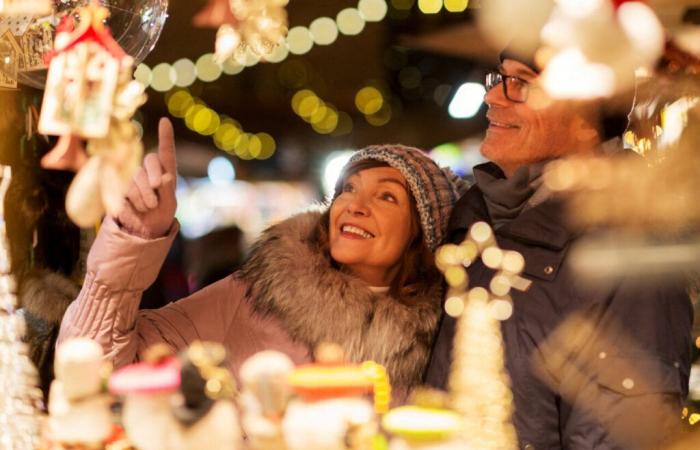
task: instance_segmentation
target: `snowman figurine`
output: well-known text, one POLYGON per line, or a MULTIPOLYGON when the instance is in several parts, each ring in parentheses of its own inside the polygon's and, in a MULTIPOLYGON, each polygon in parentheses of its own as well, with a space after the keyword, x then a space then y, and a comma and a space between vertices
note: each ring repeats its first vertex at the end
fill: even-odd
POLYGON ((180 389, 173 395, 172 412, 178 424, 178 445, 171 448, 178 450, 237 450, 242 448, 242 439, 235 402, 236 386, 234 379, 229 369, 226 351, 222 345, 209 342, 195 342, 179 355, 180 367, 180 389))
POLYGON ((56 376, 50 387, 49 402, 48 437, 56 448, 82 448, 99 449, 104 448, 105 442, 111 433, 112 428, 109 397, 103 389, 105 369, 101 345, 87 338, 75 338, 65 342, 57 349, 54 367, 56 376))
POLYGON ((289 403, 282 425, 285 441, 289 450, 370 450, 378 428, 374 404, 370 399, 374 389, 375 382, 369 372, 361 366, 343 364, 343 352, 338 346, 325 344, 316 351, 317 364, 298 367, 291 375, 289 381, 292 389, 299 397, 289 403))
POLYGON ((246 360, 240 368, 240 378, 242 385, 242 390, 239 402, 243 413, 242 420, 242 426, 247 436, 248 446, 251 450, 285 450, 286 447, 282 433, 282 420, 292 393, 289 383, 289 378, 294 370, 294 364, 288 356, 278 351, 267 350, 257 353, 246 360))
POLYGON ((179 425, 172 412, 172 397, 180 385, 180 362, 176 357, 172 356, 168 347, 164 345, 156 345, 147 350, 143 362, 127 366, 115 372, 109 379, 109 389, 113 393, 124 397, 122 413, 122 424, 128 440, 139 450, 153 450, 174 449, 179 443, 178 435, 179 425))

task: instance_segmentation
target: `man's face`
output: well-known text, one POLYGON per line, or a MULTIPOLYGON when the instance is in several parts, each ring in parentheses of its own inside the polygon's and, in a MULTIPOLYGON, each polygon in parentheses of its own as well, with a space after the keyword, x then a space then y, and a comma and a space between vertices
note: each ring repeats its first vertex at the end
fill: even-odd
POLYGON ((508 175, 515 171, 518 167, 563 155, 574 151, 579 144, 577 140, 580 135, 577 131, 582 121, 572 106, 559 102, 552 102, 536 84, 538 75, 527 65, 507 58, 500 67, 500 72, 504 75, 517 77, 529 82, 529 93, 526 103, 516 103, 505 97, 501 82, 486 93, 485 100, 489 107, 487 115, 489 126, 481 146, 481 153, 488 159, 494 162, 508 175))

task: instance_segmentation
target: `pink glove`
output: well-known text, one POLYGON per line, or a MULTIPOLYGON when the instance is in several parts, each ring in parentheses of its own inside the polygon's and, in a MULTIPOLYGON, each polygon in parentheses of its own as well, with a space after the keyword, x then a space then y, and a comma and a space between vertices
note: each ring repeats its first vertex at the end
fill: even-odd
POLYGON ((173 128, 171 122, 166 118, 161 118, 159 125, 159 146, 157 154, 151 153, 144 158, 143 164, 134 177, 127 193, 123 207, 116 220, 123 230, 133 235, 149 239, 159 238, 165 236, 172 226, 177 205, 175 193, 177 171, 173 128))

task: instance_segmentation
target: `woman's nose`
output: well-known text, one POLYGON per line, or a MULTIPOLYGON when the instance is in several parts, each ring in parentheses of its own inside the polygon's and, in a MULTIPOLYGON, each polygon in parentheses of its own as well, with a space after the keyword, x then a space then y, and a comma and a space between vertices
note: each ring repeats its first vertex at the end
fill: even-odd
POLYGON ((350 213, 354 215, 358 215, 365 216, 369 215, 369 209, 367 205, 366 199, 361 195, 356 195, 348 204, 347 208, 350 213))

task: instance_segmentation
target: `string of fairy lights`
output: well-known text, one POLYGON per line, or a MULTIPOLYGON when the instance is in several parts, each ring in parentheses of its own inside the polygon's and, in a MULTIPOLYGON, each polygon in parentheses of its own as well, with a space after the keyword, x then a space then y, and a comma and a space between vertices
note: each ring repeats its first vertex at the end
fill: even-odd
MULTIPOLYGON (((187 89, 198 80, 207 83, 217 81, 223 74, 233 76, 261 62, 280 63, 286 60, 289 55, 305 55, 316 45, 327 46, 335 43, 340 35, 353 36, 360 35, 368 22, 381 22, 390 10, 387 0, 359 0, 356 8, 349 7, 342 10, 334 17, 319 17, 306 26, 293 26, 282 42, 269 54, 262 57, 252 51, 238 52, 220 64, 213 53, 206 53, 194 61, 188 58, 182 58, 171 64, 164 62, 152 67, 142 63, 135 69, 134 78, 153 90, 166 93, 166 104, 171 115, 184 120, 189 129, 205 136, 212 136, 216 147, 244 159, 267 159, 275 152, 276 144, 273 137, 266 133, 251 134, 243 131, 238 122, 209 108, 201 99, 194 96, 187 89)), ((310 89, 301 89, 292 96, 292 110, 320 134, 338 136, 350 133, 353 128, 352 117, 319 97, 310 89)), ((392 110, 387 97, 376 86, 363 86, 355 95, 355 104, 368 123, 374 126, 383 126, 391 120, 392 110)), ((434 14, 444 10, 448 12, 463 12, 469 5, 469 0, 389 0, 393 9, 399 11, 411 10, 415 5, 423 14, 434 14)))

